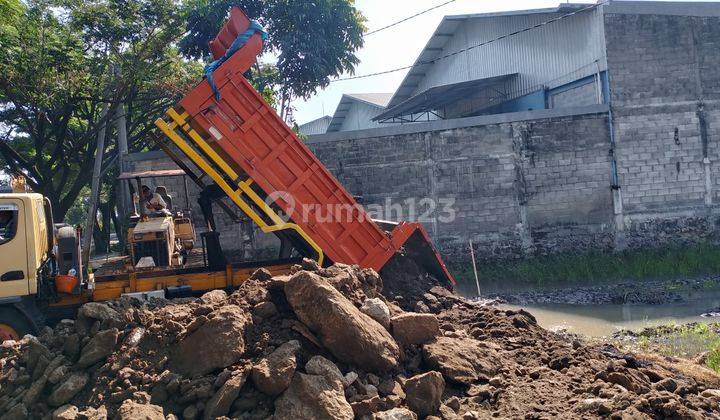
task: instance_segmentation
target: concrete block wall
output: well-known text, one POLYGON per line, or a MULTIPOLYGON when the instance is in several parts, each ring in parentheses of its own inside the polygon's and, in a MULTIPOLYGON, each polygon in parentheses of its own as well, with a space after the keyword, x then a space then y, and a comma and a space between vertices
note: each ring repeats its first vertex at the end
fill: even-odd
POLYGON ((598 115, 570 117, 558 120, 531 121, 520 126, 515 137, 521 148, 522 178, 525 182, 524 196, 527 202, 528 223, 535 253, 543 254, 569 250, 586 250, 594 248, 606 248, 613 242, 612 218, 611 175, 607 115, 598 115))
POLYGON ((717 220, 720 180, 720 29, 720 18, 643 14, 605 14, 605 28, 612 107, 615 124, 616 152, 622 197, 622 231, 627 246, 636 247, 669 242, 683 242, 717 237, 717 220))
POLYGON ((510 257, 532 253, 551 253, 595 247, 597 243, 612 243, 611 215, 609 147, 606 115, 601 113, 466 127, 439 131, 428 131, 380 137, 364 137, 330 141, 310 142, 309 146, 352 194, 361 196, 366 207, 389 203, 402 206, 402 215, 379 215, 387 219, 403 219, 423 222, 443 252, 451 257, 467 254, 468 240, 472 239, 481 258, 510 257), (411 206, 424 201, 436 204, 436 212, 426 213, 427 205, 411 206), (455 216, 449 221, 442 209, 448 202, 455 216))

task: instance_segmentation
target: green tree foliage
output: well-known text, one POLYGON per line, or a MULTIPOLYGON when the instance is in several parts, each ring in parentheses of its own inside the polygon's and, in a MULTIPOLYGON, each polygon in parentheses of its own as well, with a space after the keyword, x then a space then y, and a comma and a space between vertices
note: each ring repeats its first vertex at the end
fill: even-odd
POLYGON ((200 77, 200 65, 182 59, 172 42, 180 37, 182 17, 172 0, 103 0, 91 2, 72 0, 50 3, 40 0, 29 0, 22 6, 15 20, 2 27, 0 58, 0 169, 23 176, 33 189, 49 197, 53 204, 56 219, 61 220, 76 200, 81 190, 89 184, 98 130, 104 125, 108 127, 104 168, 107 182, 112 186, 117 152, 113 127, 115 111, 122 103, 127 110, 128 140, 132 152, 146 147, 153 121, 200 77), (101 110, 106 103, 110 107, 105 119, 101 119, 101 110))
POLYGON ((216 36, 218 30, 222 25, 231 6, 238 5, 252 18, 260 21, 265 27, 269 34, 266 50, 277 56, 277 77, 273 82, 283 113, 292 98, 307 98, 319 88, 327 86, 331 77, 336 77, 345 72, 352 73, 359 60, 354 52, 363 45, 364 18, 354 5, 352 0, 317 0, 307 1, 285 0, 189 0, 186 4, 187 22, 187 33, 180 44, 181 51, 189 57, 208 59, 208 42, 216 36))

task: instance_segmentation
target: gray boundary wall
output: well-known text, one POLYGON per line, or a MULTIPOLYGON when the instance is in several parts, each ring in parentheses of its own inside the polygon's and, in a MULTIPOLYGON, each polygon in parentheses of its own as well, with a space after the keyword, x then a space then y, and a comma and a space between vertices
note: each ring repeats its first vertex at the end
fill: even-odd
POLYGON ((312 137, 308 142, 310 147, 351 193, 360 196, 366 208, 382 209, 381 217, 389 219, 419 220, 424 223, 440 248, 446 255, 460 257, 467 253, 468 240, 472 239, 480 256, 484 258, 515 256, 612 247, 614 239, 607 106, 598 105, 573 109, 543 110, 441 121, 354 132, 341 132, 312 137), (455 211, 452 218, 447 210, 455 211))

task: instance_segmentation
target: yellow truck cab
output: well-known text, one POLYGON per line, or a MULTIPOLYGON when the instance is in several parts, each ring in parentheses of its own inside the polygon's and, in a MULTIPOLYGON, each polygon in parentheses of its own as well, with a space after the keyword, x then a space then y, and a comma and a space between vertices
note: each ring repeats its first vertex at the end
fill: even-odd
POLYGON ((33 331, 35 312, 34 300, 48 265, 54 241, 52 218, 49 202, 40 194, 32 193, 0 193, 0 341, 33 331))
POLYGON ((33 193, 22 194, 0 194, 0 298, 31 295, 37 293, 38 271, 47 261, 50 249, 48 230, 49 226, 45 211, 46 207, 45 201, 42 195, 33 193))

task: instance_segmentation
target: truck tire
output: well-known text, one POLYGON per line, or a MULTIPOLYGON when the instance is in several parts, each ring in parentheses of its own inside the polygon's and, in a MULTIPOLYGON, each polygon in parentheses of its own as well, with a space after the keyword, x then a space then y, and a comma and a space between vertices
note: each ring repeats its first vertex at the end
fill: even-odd
POLYGON ((34 323, 19 309, 13 305, 0 306, 0 342, 7 340, 18 340, 27 334, 32 334, 36 333, 36 329, 34 323))

